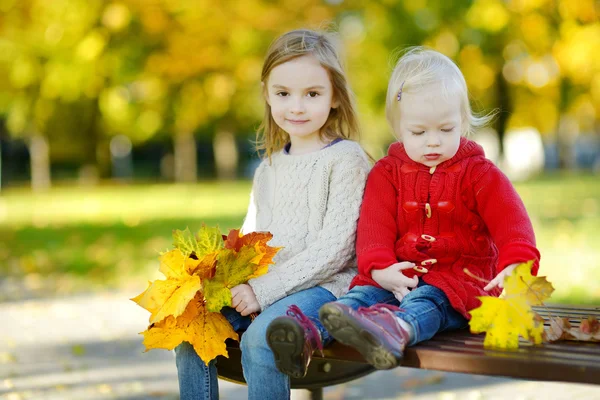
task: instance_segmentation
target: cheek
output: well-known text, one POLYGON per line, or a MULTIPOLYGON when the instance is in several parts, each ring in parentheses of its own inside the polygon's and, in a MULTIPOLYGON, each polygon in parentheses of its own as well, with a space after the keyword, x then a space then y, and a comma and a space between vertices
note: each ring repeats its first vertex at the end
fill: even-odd
POLYGON ((283 112, 283 108, 280 106, 276 104, 272 104, 271 107, 271 115, 276 119, 281 117, 283 112))

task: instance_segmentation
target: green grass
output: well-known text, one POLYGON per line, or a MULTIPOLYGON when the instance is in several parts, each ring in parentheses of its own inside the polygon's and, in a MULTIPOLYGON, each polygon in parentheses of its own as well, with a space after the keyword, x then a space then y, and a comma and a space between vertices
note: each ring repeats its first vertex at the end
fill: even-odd
MULTIPOLYGON (((158 252, 170 248, 172 229, 197 228, 203 223, 220 226, 223 231, 240 226, 247 207, 250 183, 245 181, 226 183, 203 183, 192 185, 149 185, 82 187, 58 187, 41 194, 32 194, 28 189, 11 189, 0 193, 0 275, 24 285, 27 290, 38 293, 69 293, 78 291, 128 287, 138 291, 145 289, 145 280, 158 278, 158 252)), ((532 218, 542 258, 540 275, 546 275, 556 289, 551 301, 600 305, 600 177, 557 175, 543 177, 516 185, 532 218)), ((0 293, 0 300, 11 296, 0 293)))

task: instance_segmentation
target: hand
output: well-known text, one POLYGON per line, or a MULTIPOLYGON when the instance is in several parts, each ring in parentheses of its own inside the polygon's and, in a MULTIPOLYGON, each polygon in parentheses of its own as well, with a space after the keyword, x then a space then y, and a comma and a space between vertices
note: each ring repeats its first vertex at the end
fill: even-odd
POLYGON ((391 265, 385 269, 373 270, 371 272, 372 279, 383 288, 393 293, 399 301, 410 292, 410 288, 416 287, 419 281, 418 277, 409 278, 402 273, 402 270, 415 268, 415 264, 411 262, 399 262, 391 265))
POLYGON ((259 304, 253 291, 252 287, 247 284, 240 284, 230 289, 232 296, 232 307, 236 309, 242 316, 247 316, 253 313, 259 312, 261 309, 259 304))
POLYGON ((498 287, 502 289, 504 286, 504 279, 512 273, 515 268, 520 264, 516 263, 508 266, 504 269, 498 274, 497 274, 495 278, 487 284, 484 288, 485 291, 488 291, 494 288, 498 287))

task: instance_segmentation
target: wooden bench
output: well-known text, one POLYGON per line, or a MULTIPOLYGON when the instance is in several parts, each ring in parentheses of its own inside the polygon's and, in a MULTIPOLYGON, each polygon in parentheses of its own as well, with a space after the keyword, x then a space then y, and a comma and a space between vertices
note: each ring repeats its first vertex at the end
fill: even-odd
MULTIPOLYGON (((525 379, 600 384, 600 343, 564 341, 536 346, 522 340, 519 349, 514 351, 487 350, 483 348, 484 335, 475 335, 466 330, 451 332, 438 334, 432 339, 407 349, 401 366, 451 372, 510 377, 525 379)), ((306 376, 301 379, 291 379, 292 388, 310 389, 313 399, 322 399, 322 388, 354 380, 375 371, 355 350, 336 342, 325 348, 323 357, 315 353, 306 376)), ((600 320, 600 306, 592 307, 561 305, 553 305, 546 308, 536 307, 536 311, 543 316, 548 325, 549 315, 569 318, 573 326, 578 326, 580 319, 589 316, 595 316, 600 320)), ((241 362, 241 353, 236 341, 228 344, 229 358, 219 357, 217 366, 220 378, 238 383, 245 383, 242 373, 241 362)))

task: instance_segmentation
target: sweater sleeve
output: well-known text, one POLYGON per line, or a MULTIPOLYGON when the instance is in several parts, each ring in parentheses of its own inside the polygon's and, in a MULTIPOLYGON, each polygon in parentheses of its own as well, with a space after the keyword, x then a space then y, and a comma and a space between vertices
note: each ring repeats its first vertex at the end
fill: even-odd
POLYGON ((313 287, 324 282, 347 266, 349 261, 353 258, 356 233, 356 227, 365 183, 369 168, 367 160, 361 155, 354 157, 349 157, 331 162, 331 168, 329 176, 329 188, 322 228, 314 240, 307 244, 306 248, 283 263, 277 265, 266 274, 248 281, 255 294, 262 310, 281 298, 299 291, 313 287))
POLYGON ((499 251, 499 258, 497 268, 497 274, 511 264, 535 260, 532 269, 532 274, 536 275, 539 268, 540 253, 536 247, 534 231, 525 207, 520 197, 507 177, 495 166, 490 161, 477 165, 474 170, 474 183, 473 188, 475 195, 478 213, 483 219, 499 251))
POLYGON ((375 165, 368 178, 365 190, 363 205, 361 209, 357 232, 357 246, 358 268, 359 274, 371 280, 371 270, 376 269, 383 269, 397 262, 397 258, 394 249, 397 238, 397 229, 396 225, 397 215, 397 190, 391 172, 393 167, 388 162, 381 160, 375 165))
POLYGON ((263 160, 256 169, 254 174, 253 181, 248 208, 241 230, 242 234, 247 234, 253 232, 257 230, 258 204, 256 194, 255 192, 259 186, 259 182, 260 182, 265 169, 265 163, 268 161, 263 160))

